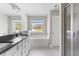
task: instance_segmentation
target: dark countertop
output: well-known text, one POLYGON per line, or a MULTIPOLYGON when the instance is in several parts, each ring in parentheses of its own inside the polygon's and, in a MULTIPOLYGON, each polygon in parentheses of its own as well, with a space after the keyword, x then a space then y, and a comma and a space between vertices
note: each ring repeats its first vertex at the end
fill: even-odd
POLYGON ((1 54, 8 50, 22 41, 29 36, 19 36, 21 37, 17 37, 11 40, 14 42, 10 43, 0 43, 0 54, 1 54), (18 41, 18 39, 19 39, 19 40, 18 41))

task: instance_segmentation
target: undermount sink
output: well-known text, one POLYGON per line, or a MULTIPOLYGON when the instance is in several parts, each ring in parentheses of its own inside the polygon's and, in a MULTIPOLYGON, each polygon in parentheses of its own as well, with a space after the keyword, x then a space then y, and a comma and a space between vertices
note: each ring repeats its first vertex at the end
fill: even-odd
POLYGON ((12 40, 13 44, 19 42, 21 39, 21 37, 17 37, 12 40))

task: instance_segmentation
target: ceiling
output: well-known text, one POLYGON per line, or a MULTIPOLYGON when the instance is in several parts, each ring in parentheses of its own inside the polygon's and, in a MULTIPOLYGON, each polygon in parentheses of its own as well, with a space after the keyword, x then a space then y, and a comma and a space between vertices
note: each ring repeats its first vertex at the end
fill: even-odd
POLYGON ((48 14, 50 10, 55 9, 57 7, 59 7, 59 4, 53 3, 15 3, 20 9, 20 11, 15 11, 17 10, 12 9, 11 5, 8 3, 0 3, 0 14, 7 15, 17 15, 23 13, 27 14, 28 15, 32 16, 36 15, 34 16, 38 15, 42 16, 40 15, 47 15, 48 14))

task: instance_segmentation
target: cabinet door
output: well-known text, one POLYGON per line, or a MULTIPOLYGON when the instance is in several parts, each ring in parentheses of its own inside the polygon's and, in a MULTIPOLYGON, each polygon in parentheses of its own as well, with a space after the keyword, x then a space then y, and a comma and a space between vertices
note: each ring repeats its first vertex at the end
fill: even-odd
POLYGON ((26 39, 24 39, 23 42, 23 56, 27 55, 26 54, 26 39))
POLYGON ((22 48, 18 49, 18 51, 12 56, 22 56, 22 48))
POLYGON ((18 54, 19 56, 23 56, 23 42, 20 42, 18 45, 18 54))
POLYGON ((28 41, 27 45, 28 44, 29 49, 30 51, 31 45, 31 41, 29 36, 27 39, 28 41))
POLYGON ((17 44, 17 52, 12 56, 22 56, 23 54, 23 42, 21 42, 17 44))
POLYGON ((27 39, 26 48, 26 54, 28 54, 29 50, 29 41, 27 39))

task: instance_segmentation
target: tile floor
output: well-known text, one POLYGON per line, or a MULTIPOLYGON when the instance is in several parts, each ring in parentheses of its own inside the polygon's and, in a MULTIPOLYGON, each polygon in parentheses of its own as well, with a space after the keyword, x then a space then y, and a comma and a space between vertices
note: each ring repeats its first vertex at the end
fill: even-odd
POLYGON ((55 47, 51 48, 47 47, 35 47, 31 48, 31 49, 29 53, 29 56, 60 56, 59 49, 59 47, 55 47))

